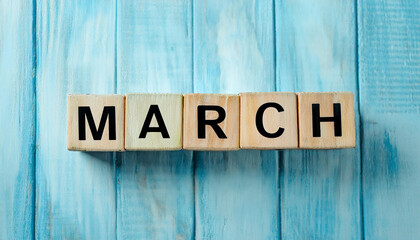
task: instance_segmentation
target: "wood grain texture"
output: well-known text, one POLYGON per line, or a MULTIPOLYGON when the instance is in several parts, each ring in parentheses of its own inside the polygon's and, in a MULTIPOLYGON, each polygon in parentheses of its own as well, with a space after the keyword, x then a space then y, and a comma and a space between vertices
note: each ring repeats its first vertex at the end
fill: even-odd
POLYGON ((51 0, 0 0, 0 130, 6 137, 0 138, 0 239, 130 239, 417 239, 420 234, 419 152, 420 76, 420 3, 416 0, 325 1, 283 0, 238 1, 146 0, 133 1, 121 0, 51 0), (237 93, 249 91, 352 91, 355 95, 356 149, 316 151, 289 150, 280 152, 280 166, 277 151, 242 150, 234 152, 158 152, 96 153, 68 152, 66 148, 66 97, 68 93, 123 94, 130 92, 159 92, 188 93, 197 92, 220 93, 237 93), (357 75, 359 70, 360 112, 358 115, 357 75), (360 151, 358 129, 363 133, 363 147, 360 151))
POLYGON ((298 147, 298 130, 297 107, 297 97, 295 93, 277 93, 274 92, 270 93, 241 93, 240 96, 240 147, 243 149, 292 149, 298 147), (261 120, 263 129, 257 129, 257 113, 263 110, 261 120), (262 135, 261 130, 271 135, 278 133, 282 134, 277 137, 267 137, 262 135), (276 103, 279 108, 268 105, 270 103, 276 103), (267 108, 263 106, 271 106, 267 108))
POLYGON ((420 138, 420 48, 420 2, 415 0, 409 1, 390 0, 388 1, 358 1, 359 53, 359 66, 360 98, 363 132, 362 164, 363 174, 364 237, 368 240, 375 239, 417 239, 420 234, 420 210, 419 206, 420 198, 420 150, 419 146, 420 138))
MULTIPOLYGON (((193 150, 207 150, 211 151, 234 150, 239 150, 239 96, 231 94, 184 94, 184 116, 183 139, 183 148, 193 150), (205 125, 204 132, 204 138, 200 138, 198 134, 199 129, 198 114, 198 106, 217 106, 222 108, 224 112, 223 121, 217 124, 218 128, 214 129, 211 125, 205 125), (221 130, 220 134, 224 134, 225 138, 223 138, 217 135, 216 130, 221 130)), ((209 110, 204 112, 205 120, 214 120, 221 119, 222 115, 218 112, 214 110, 209 110)))
POLYGON ((72 94, 67 96, 67 147, 69 150, 88 151, 124 151, 124 128, 125 96, 121 95, 102 95, 72 94), (80 140, 81 121, 79 121, 80 115, 83 116, 85 123, 84 140, 80 140), (80 112, 79 107, 89 107, 89 113, 84 114, 80 112), (100 139, 94 139, 93 134, 96 131, 101 134, 100 139), (105 107, 114 107, 113 113, 105 111, 105 107), (93 129, 89 122, 90 118, 87 116, 91 116, 93 121, 93 129), (102 121, 105 121, 103 127, 101 133, 101 125, 102 121), (115 130, 111 132, 110 128, 114 128, 115 130))
POLYGON ((178 150, 182 149, 183 99, 183 94, 152 94, 127 94, 126 99, 125 148, 128 150, 178 150), (145 135, 141 136, 143 132, 145 135))
POLYGON ((35 107, 33 69, 33 5, 32 1, 8 0, 1 0, 0 5, 0 130, 2 134, 0 140, 0 174, 1 178, 0 185, 0 239, 32 239, 34 235, 34 187, 35 115, 35 107))
MULTIPOLYGON (((193 13, 194 39, 194 93, 229 93, 273 91, 275 87, 274 70, 274 55, 273 2, 268 0, 246 1, 226 0, 228 1, 194 1, 193 13)), ((280 234, 278 216, 279 211, 278 190, 278 156, 276 151, 263 151, 242 150, 234 152, 198 152, 194 153, 196 163, 195 176, 196 239, 278 239, 280 234)))
POLYGON ((69 152, 66 147, 66 114, 67 94, 72 93, 110 94, 114 92, 115 27, 115 1, 94 1, 72 0, 60 1, 38 0, 36 14, 37 76, 37 141, 36 164, 36 227, 35 231, 37 239, 55 238, 64 239, 115 239, 115 171, 112 153, 99 153, 69 152))
POLYGON ((321 93, 298 93, 299 137, 299 148, 308 149, 324 149, 347 148, 351 148, 355 147, 355 128, 354 105, 354 97, 352 92, 323 92, 321 93), (314 137, 314 129, 316 125, 315 121, 317 122, 319 130, 319 136, 314 137), (313 108, 313 104, 318 104, 318 113, 317 115, 313 108), (340 109, 336 112, 334 108, 334 104, 339 104, 340 109), (332 118, 334 119, 325 121, 325 117, 332 118), (336 127, 338 128, 336 133, 336 127))
MULTIPOLYGON (((356 34, 355 1, 326 1, 310 2, 302 0, 276 0, 276 34, 277 90, 298 92, 303 91, 311 92, 316 91, 350 91, 354 93, 357 100, 356 51, 356 34)), ((325 150, 285 150, 281 156, 280 166, 281 226, 282 239, 360 239, 362 234, 360 210, 360 149, 358 143, 355 149, 325 150)), ((359 116, 356 102, 356 120, 359 116)), ((356 121, 356 130, 360 124, 356 121)), ((356 143, 360 142, 357 135, 356 143)))
MULTIPOLYGON (((141 92, 168 93, 183 93, 192 92, 192 9, 191 0, 177 0, 171 1, 157 0, 143 0, 139 1, 118 1, 117 12, 117 89, 119 93, 141 92)), ((192 152, 185 151, 167 152, 159 152, 127 152, 117 155, 117 233, 119 239, 194 239, 194 217, 192 152)))

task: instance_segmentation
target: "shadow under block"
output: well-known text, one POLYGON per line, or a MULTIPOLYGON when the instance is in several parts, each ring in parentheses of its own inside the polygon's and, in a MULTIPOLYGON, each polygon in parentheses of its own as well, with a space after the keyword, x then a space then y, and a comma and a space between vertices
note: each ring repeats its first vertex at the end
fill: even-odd
POLYGON ((329 93, 298 93, 298 105, 299 127, 299 147, 306 149, 324 149, 347 148, 355 148, 355 125, 354 102, 354 97, 352 92, 331 92, 329 93))
POLYGON ((211 94, 186 94, 184 97, 184 117, 183 140, 183 148, 190 150, 239 150, 239 95, 211 94))
POLYGON ((68 107, 67 110, 68 125, 67 134, 67 147, 69 150, 90 151, 124 151, 124 95, 68 95, 67 102, 68 107))
POLYGON ((240 93, 240 148, 247 149, 292 149, 298 147, 297 105, 297 97, 295 93, 274 92, 272 93, 240 93))
POLYGON ((182 149, 182 122, 183 100, 182 94, 126 94, 126 104, 125 145, 125 149, 130 150, 177 150, 182 149))

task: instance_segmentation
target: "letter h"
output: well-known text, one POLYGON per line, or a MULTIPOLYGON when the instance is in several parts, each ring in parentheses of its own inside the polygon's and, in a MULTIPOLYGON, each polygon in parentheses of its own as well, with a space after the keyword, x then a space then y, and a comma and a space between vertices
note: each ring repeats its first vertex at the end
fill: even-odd
POLYGON ((321 117, 320 114, 320 104, 312 104, 312 113, 313 133, 313 137, 321 137, 321 122, 333 122, 334 124, 334 131, 335 137, 341 137, 342 135, 341 111, 341 106, 340 103, 334 103, 333 106, 334 117, 321 117))

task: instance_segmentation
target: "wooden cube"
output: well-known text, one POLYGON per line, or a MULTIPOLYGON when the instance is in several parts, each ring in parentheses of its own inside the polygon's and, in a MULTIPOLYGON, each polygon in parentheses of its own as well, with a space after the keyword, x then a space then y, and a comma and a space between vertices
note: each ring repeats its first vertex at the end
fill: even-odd
POLYGON ((184 117, 183 140, 183 148, 191 150, 235 150, 239 149, 239 95, 209 94, 186 94, 184 97, 184 117))
POLYGON ((126 104, 125 147, 128 150, 178 150, 182 148, 182 124, 183 98, 182 94, 126 94, 126 104))
POLYGON ((323 149, 346 148, 351 148, 355 147, 355 124, 354 101, 353 93, 349 92, 330 92, 328 93, 298 93, 299 134, 299 147, 306 149, 323 149))
POLYGON ((297 107, 297 98, 295 93, 275 92, 270 93, 240 93, 240 148, 249 149, 292 149, 298 147, 297 107))
POLYGON ((68 121, 67 144, 68 150, 91 151, 124 151, 124 96, 120 95, 68 95, 67 114, 68 121))

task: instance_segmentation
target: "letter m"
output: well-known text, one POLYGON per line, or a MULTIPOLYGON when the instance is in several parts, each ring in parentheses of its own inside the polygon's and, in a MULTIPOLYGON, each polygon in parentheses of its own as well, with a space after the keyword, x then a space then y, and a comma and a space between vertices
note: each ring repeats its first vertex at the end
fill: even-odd
POLYGON ((116 125, 115 106, 104 106, 98 129, 96 126, 92 114, 90 107, 86 106, 79 106, 78 109, 78 114, 79 136, 79 140, 86 140, 86 118, 94 140, 101 140, 105 127, 106 122, 109 117, 108 125, 109 127, 109 140, 116 140, 116 125))

